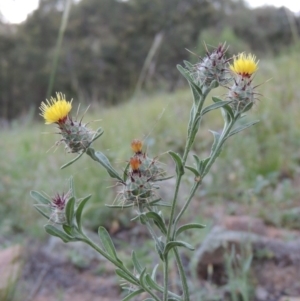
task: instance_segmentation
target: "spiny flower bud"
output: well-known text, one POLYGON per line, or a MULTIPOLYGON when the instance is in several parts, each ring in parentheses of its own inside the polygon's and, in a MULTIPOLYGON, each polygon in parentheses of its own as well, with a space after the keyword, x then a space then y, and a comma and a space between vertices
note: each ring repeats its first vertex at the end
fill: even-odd
POLYGON ((128 204, 139 205, 148 204, 152 201, 157 200, 156 190, 160 188, 155 184, 155 182, 163 180, 162 177, 164 174, 164 172, 157 160, 147 157, 145 153, 142 152, 142 141, 135 139, 131 144, 132 149, 136 154, 129 160, 130 170, 128 173, 126 182, 121 184, 122 188, 120 192, 121 198, 122 203, 128 204))
POLYGON ((92 142, 95 135, 95 132, 89 129, 86 125, 81 123, 82 122, 74 121, 70 118, 68 118, 65 122, 58 125, 61 134, 63 138, 62 141, 64 141, 66 145, 67 151, 74 153, 77 153, 81 151, 85 151, 90 145, 92 142))
POLYGON ((63 224, 66 222, 65 209, 65 207, 69 199, 69 193, 66 194, 62 193, 61 195, 59 194, 52 198, 50 207, 51 209, 51 215, 50 220, 54 222, 54 223, 63 224))
POLYGON ((231 106, 235 112, 241 113, 247 111, 251 109, 254 103, 254 89, 252 85, 252 80, 251 76, 257 71, 258 67, 258 62, 255 56, 251 54, 246 55, 247 54, 242 53, 234 57, 233 63, 229 66, 231 71, 235 74, 235 78, 233 86, 229 89, 228 98, 232 101, 231 106))
POLYGON ((79 122, 77 120, 73 121, 71 117, 67 116, 72 108, 71 102, 66 101, 65 95, 61 93, 56 93, 56 98, 51 97, 50 101, 46 100, 46 103, 42 102, 40 109, 42 113, 40 115, 46 120, 46 124, 57 123, 60 133, 63 137, 61 141, 65 142, 67 150, 68 151, 73 153, 77 153, 81 151, 85 151, 89 147, 93 140, 95 136, 95 132, 86 127, 86 125, 79 122))
POLYGON ((228 98, 232 101, 231 106, 235 113, 236 112, 241 112, 239 113, 245 112, 251 109, 254 103, 254 90, 252 86, 252 81, 246 80, 242 77, 236 79, 234 84, 230 89, 228 94, 228 98))
POLYGON ((232 79, 228 76, 228 72, 226 68, 226 64, 228 63, 228 59, 226 59, 225 54, 227 50, 225 43, 220 45, 209 54, 208 49, 205 57, 201 59, 201 62, 195 65, 193 75, 199 83, 206 86, 210 86, 213 81, 216 81, 220 85, 225 85, 232 79))

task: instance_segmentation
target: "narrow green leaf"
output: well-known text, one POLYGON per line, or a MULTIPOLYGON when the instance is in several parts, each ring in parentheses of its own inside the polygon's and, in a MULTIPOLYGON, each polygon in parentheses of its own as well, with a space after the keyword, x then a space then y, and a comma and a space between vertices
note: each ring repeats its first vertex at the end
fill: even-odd
POLYGON ((156 264, 152 272, 151 277, 153 281, 156 281, 156 276, 157 270, 159 266, 159 264, 156 264))
POLYGON ((167 202, 161 201, 155 201, 155 202, 154 204, 154 200, 153 202, 149 202, 149 205, 152 206, 158 206, 167 207, 171 207, 171 204, 167 202))
POLYGON ((254 103, 255 102, 249 102, 243 109, 241 112, 238 113, 241 114, 248 111, 253 107, 254 103))
POLYGON ((123 181, 126 182, 128 175, 128 171, 130 164, 129 162, 128 162, 123 173, 123 181))
POLYGON ((152 298, 147 298, 142 301, 156 301, 152 298))
POLYGON ((233 101, 220 101, 218 102, 217 102, 208 106, 202 110, 201 115, 205 115, 207 113, 211 111, 225 106, 226 105, 227 105, 233 101))
POLYGON ((87 196, 81 200, 76 210, 75 217, 76 215, 76 220, 78 227, 81 231, 82 227, 81 219, 83 210, 88 200, 90 199, 91 195, 89 195, 87 196))
POLYGON ((197 105, 198 105, 200 100, 201 100, 202 96, 202 91, 200 87, 195 83, 193 82, 189 82, 190 87, 193 95, 194 104, 197 105))
POLYGON ((63 169, 69 166, 75 162, 83 155, 84 151, 80 152, 82 153, 79 153, 77 157, 76 157, 72 160, 60 167, 60 169, 63 169))
POLYGON ((145 275, 146 272, 146 268, 144 268, 139 276, 140 284, 141 282, 142 287, 145 287, 146 286, 145 275))
POLYGON ((164 256, 166 256, 171 249, 175 247, 184 247, 188 249, 193 251, 195 250, 194 247, 187 243, 183 241, 172 241, 168 243, 167 243, 164 250, 164 256))
POLYGON ((158 182, 168 180, 174 177, 174 175, 170 176, 169 176, 161 178, 153 179, 153 182, 158 182))
POLYGON ((213 144, 211 148, 211 151, 210 156, 214 153, 218 145, 220 138, 221 135, 217 132, 210 130, 210 131, 213 135, 214 136, 214 140, 213 144))
POLYGON ((150 288, 154 289, 161 292, 161 290, 162 292, 164 288, 156 283, 150 276, 148 273, 145 277, 145 280, 150 288))
MULTIPOLYGON (((234 118, 234 114, 230 106, 228 104, 221 107, 223 108, 223 109, 231 120, 235 119, 234 118)), ((215 103, 222 102, 224 101, 216 97, 212 97, 212 99, 215 103)))
POLYGON ((156 239, 156 243, 155 246, 156 250, 162 261, 166 260, 165 259, 163 255, 163 254, 165 247, 165 243, 163 242, 161 237, 159 237, 156 239))
POLYGON ((39 206, 39 204, 35 204, 34 206, 36 210, 49 220, 50 220, 50 219, 49 215, 48 215, 41 210, 38 206, 39 206))
POLYGON ((183 61, 186 67, 190 69, 194 68, 194 65, 189 62, 185 60, 183 61))
POLYGON ((191 76, 190 74, 191 72, 187 69, 186 69, 180 65, 177 65, 177 68, 181 74, 185 77, 188 82, 189 82, 191 90, 192 90, 194 101, 194 103, 198 103, 202 95, 202 91, 200 87, 196 84, 194 80, 191 76))
POLYGON ((197 155, 193 155, 194 158, 196 163, 197 168, 199 168, 201 160, 200 159, 197 155))
POLYGON ((51 201, 40 193, 36 191, 30 191, 30 193, 31 197, 40 203, 47 205, 51 204, 51 201))
POLYGON ((195 111, 196 111, 195 105, 193 105, 190 112, 190 116, 188 124, 188 135, 189 137, 193 128, 194 121, 196 113, 195 111))
POLYGON ((71 197, 75 197, 75 193, 74 182, 72 175, 69 180, 69 189, 71 193, 71 197))
POLYGON ((176 165, 176 172, 178 176, 180 176, 184 174, 184 168, 182 162, 182 160, 179 155, 172 151, 167 152, 170 154, 174 161, 176 165))
POLYGON ((140 274, 142 273, 143 269, 140 264, 138 260, 134 251, 132 251, 132 258, 133 264, 137 272, 140 274))
POLYGON ((67 224, 71 226, 73 225, 73 220, 75 212, 75 198, 73 197, 68 200, 68 201, 65 208, 65 212, 67 224))
POLYGON ((161 231, 162 233, 166 235, 167 233, 167 229, 165 224, 161 216, 159 215, 155 212, 148 212, 143 214, 149 219, 152 219, 157 226, 161 231))
POLYGON ((204 170, 205 170, 206 166, 208 163, 210 159, 210 157, 207 158, 202 160, 201 159, 199 166, 199 172, 201 176, 204 170))
POLYGON ((109 255, 120 263, 122 263, 122 262, 117 256, 116 250, 114 246, 113 242, 108 232, 104 227, 100 226, 98 229, 98 234, 105 250, 109 255))
POLYGON ((148 201, 150 202, 147 204, 152 205, 153 205, 159 202, 160 200, 161 202, 161 198, 159 198, 152 201, 148 201))
POLYGON ((118 276, 128 281, 128 282, 136 285, 138 283, 135 281, 127 274, 122 270, 120 269, 116 269, 115 271, 118 276))
POLYGON ((198 169, 197 171, 194 167, 188 166, 187 165, 184 167, 194 173, 195 176, 198 177, 200 175, 198 171, 198 169))
POLYGON ((213 96, 212 95, 212 100, 216 103, 224 101, 223 100, 217 97, 213 96))
POLYGON ((72 237, 74 236, 73 233, 73 228, 68 225, 64 225, 66 224, 62 225, 63 229, 64 230, 66 234, 72 237))
POLYGON ((53 226, 48 224, 49 225, 45 225, 45 228, 44 226, 46 232, 51 235, 54 236, 61 238, 65 243, 72 241, 76 241, 77 240, 73 238, 66 234, 60 230, 53 226))
POLYGON ((176 237, 181 233, 184 231, 191 229, 202 229, 206 227, 205 225, 194 223, 189 223, 191 224, 186 224, 178 228, 176 231, 175 237, 176 237))
POLYGON ((246 129, 258 123, 260 121, 258 120, 254 120, 256 121, 252 121, 242 125, 238 127, 229 133, 227 137, 226 138, 226 139, 244 130, 245 129, 246 129))
POLYGON ((132 292, 120 301, 128 301, 132 299, 133 297, 137 296, 145 291, 142 289, 138 289, 140 290, 137 290, 133 292, 132 292))
POLYGON ((193 80, 191 76, 190 75, 190 71, 187 69, 178 64, 177 66, 176 66, 179 72, 185 77, 188 82, 192 82, 193 80))
POLYGON ((96 151, 92 148, 88 148, 86 152, 92 159, 100 163, 107 171, 109 175, 113 178, 115 178, 123 182, 123 180, 115 169, 113 168, 108 159, 104 154, 99 151, 96 151))

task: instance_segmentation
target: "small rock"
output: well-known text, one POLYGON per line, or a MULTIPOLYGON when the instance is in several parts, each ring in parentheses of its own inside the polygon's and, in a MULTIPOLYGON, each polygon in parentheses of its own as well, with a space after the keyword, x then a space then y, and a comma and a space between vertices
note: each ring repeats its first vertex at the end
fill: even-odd
POLYGON ((255 296, 258 301, 263 301, 267 300, 267 298, 269 294, 267 290, 265 288, 261 286, 257 286, 255 290, 255 296))
POLYGON ((248 216, 227 216, 223 218, 222 222, 222 226, 228 230, 237 231, 249 232, 261 235, 265 235, 266 233, 266 227, 264 223, 261 219, 248 216))

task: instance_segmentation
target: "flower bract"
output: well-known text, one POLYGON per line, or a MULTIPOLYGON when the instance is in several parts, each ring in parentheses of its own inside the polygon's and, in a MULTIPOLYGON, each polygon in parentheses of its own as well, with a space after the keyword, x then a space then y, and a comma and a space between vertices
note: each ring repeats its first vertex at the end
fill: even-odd
POLYGON ((65 97, 66 96, 61 93, 56 93, 56 98, 52 97, 51 96, 50 101, 46 99, 46 102, 42 102, 40 107, 41 113, 40 115, 45 119, 45 123, 47 124, 56 123, 61 123, 65 121, 67 117, 68 114, 72 108, 72 101, 66 101, 65 97))
POLYGON ((243 77, 247 77, 250 78, 252 74, 256 72, 258 68, 258 61, 257 61, 255 56, 251 54, 245 55, 247 54, 241 53, 238 56, 234 57, 234 60, 232 65, 230 65, 230 69, 235 73, 243 77))

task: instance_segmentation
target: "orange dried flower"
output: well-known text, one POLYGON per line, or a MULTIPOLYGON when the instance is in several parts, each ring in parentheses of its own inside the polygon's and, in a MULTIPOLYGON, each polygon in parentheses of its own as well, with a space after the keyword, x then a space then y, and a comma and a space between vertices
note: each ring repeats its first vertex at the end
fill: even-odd
POLYGON ((134 139, 131 144, 131 147, 134 152, 134 153, 138 154, 141 153, 143 145, 143 142, 142 141, 138 139, 134 139))
POLYGON ((130 160, 130 164, 131 168, 134 172, 139 170, 139 168, 141 164, 141 162, 139 158, 137 157, 132 157, 130 160))

